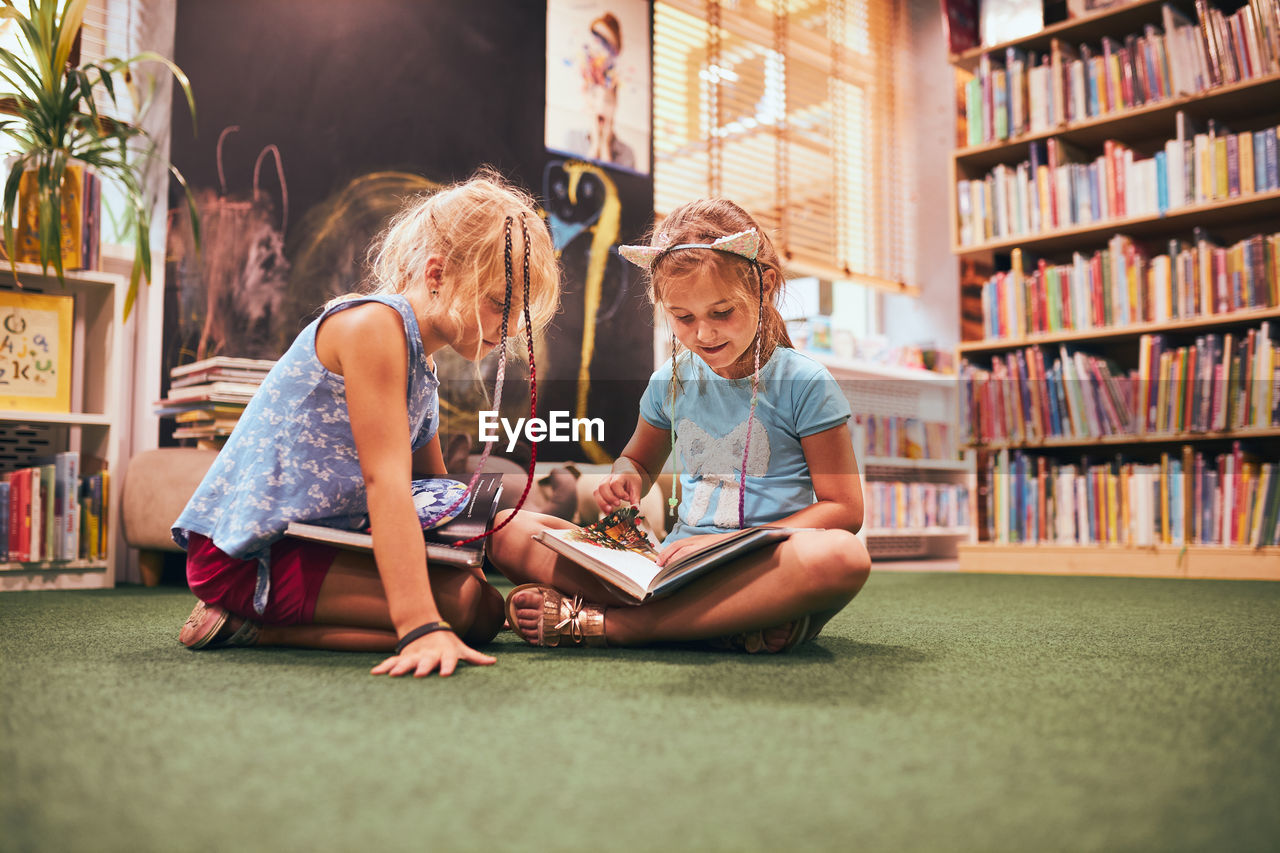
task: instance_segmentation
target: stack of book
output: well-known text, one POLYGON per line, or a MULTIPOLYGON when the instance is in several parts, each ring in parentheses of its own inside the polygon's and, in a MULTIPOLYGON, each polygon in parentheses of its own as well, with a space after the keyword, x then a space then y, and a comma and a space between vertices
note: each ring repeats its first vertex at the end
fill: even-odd
POLYGON ((156 414, 175 419, 174 439, 195 439, 202 446, 219 446, 233 430, 246 406, 276 361, 218 356, 173 368, 170 372, 170 388, 167 398, 156 402, 156 414))
POLYGON ((105 471, 81 477, 80 453, 69 451, 31 459, 31 465, 0 475, 0 562, 19 563, 37 563, 103 560, 107 555, 109 473, 105 471))

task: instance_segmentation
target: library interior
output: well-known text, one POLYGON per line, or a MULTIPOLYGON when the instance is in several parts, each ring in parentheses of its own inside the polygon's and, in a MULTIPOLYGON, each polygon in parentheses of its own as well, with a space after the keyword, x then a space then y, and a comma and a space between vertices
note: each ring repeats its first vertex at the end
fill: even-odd
POLYGON ((6 158, 0 311, 0 835, 16 850, 524 849, 545 843, 569 850, 1275 850, 1280 841, 1280 36, 1280 0, 28 0, 0 15, 0 147, 6 158), (788 527, 665 583, 629 576, 574 563, 543 529, 649 564, 763 526, 788 527), (619 546, 618 505, 639 506, 619 546))

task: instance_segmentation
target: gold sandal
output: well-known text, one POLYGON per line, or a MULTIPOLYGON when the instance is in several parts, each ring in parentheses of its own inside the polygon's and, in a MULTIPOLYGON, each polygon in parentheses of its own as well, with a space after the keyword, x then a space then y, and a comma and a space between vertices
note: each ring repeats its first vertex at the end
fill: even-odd
POLYGON ((765 646, 763 637, 764 629, 752 631, 716 638, 708 641, 712 648, 720 650, 735 650, 744 651, 750 654, 762 653, 784 653, 802 643, 812 639, 817 635, 818 631, 810 631, 811 619, 806 615, 791 622, 791 630, 785 643, 778 650, 770 650, 765 646))
POLYGON ((606 646, 604 613, 606 608, 584 602, 581 596, 567 597, 552 587, 539 584, 525 584, 516 587, 508 594, 505 607, 506 617, 510 627, 526 642, 534 646, 553 647, 564 645, 606 646), (531 637, 522 631, 516 618, 514 599, 516 594, 527 590, 538 590, 543 596, 542 613, 536 632, 531 637))

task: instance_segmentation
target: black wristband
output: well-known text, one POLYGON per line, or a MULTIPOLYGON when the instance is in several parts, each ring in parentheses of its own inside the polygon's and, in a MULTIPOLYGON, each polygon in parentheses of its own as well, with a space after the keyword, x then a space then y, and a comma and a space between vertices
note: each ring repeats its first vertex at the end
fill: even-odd
POLYGON ((400 639, 396 646, 395 650, 396 654, 401 654, 406 647, 416 640, 428 634, 439 631, 453 631, 452 627, 447 621, 441 620, 426 623, 415 628, 410 631, 400 639))

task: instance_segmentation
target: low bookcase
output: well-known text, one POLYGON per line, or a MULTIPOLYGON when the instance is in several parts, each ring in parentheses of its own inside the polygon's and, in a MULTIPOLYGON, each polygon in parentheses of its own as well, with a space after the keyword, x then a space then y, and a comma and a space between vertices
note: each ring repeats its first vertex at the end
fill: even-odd
MULTIPOLYGON (((56 372, 68 374, 67 399, 54 403, 38 400, 0 408, 0 471, 7 473, 32 466, 34 462, 68 451, 78 454, 79 475, 100 475, 97 511, 101 513, 101 538, 92 548, 63 549, 56 559, 21 562, 0 562, 0 591, 101 588, 114 586, 117 537, 118 478, 122 412, 120 402, 128 371, 123 352, 124 338, 120 323, 127 280, 115 274, 95 271, 68 271, 61 282, 53 274, 45 275, 38 266, 19 264, 20 288, 6 263, 0 266, 0 292, 59 296, 71 298, 71 321, 65 337, 54 340, 42 335, 42 343, 57 353, 56 372)), ((21 320, 10 310, 9 338, 0 337, 0 357, 21 353, 21 320)), ((16 369, 9 358, 8 371, 16 369)))

